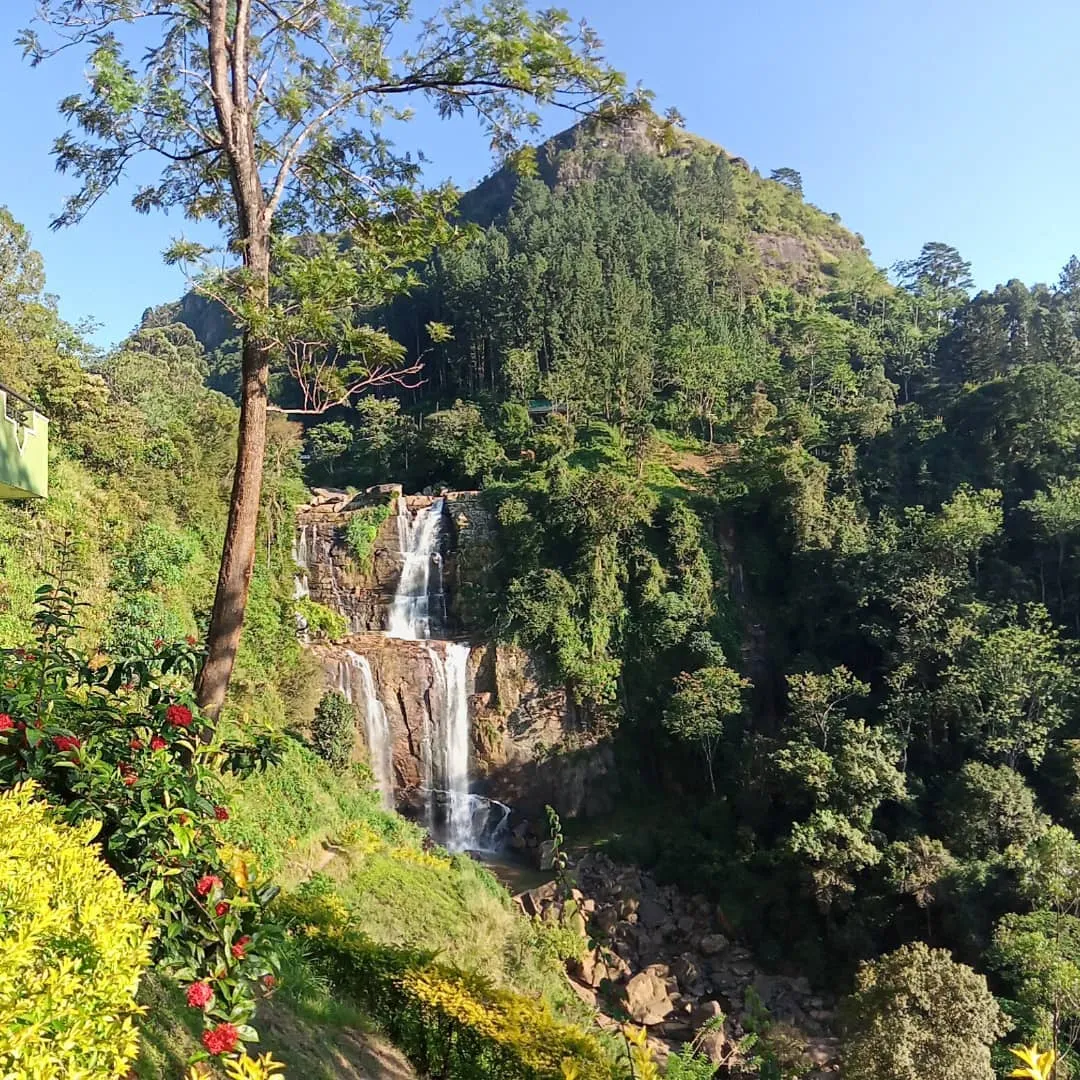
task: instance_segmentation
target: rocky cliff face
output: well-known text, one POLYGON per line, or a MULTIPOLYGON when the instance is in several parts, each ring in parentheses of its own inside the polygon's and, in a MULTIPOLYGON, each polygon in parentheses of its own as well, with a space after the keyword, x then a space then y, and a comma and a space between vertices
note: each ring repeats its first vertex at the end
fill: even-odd
POLYGON ((394 792, 399 806, 419 812, 423 803, 424 776, 430 776, 431 735, 444 704, 437 662, 449 639, 467 640, 470 645, 467 680, 470 726, 469 769, 473 792, 509 806, 526 817, 542 822, 544 805, 554 805, 565 818, 609 812, 615 795, 614 764, 610 746, 587 729, 568 691, 549 676, 540 660, 513 645, 485 641, 480 634, 480 614, 491 586, 488 572, 498 554, 494 524, 478 492, 446 492, 436 557, 442 604, 438 638, 413 642, 385 634, 404 559, 399 514, 413 514, 431 509, 437 495, 403 495, 399 485, 386 485, 355 496, 322 491, 297 514, 298 592, 348 617, 350 634, 338 642, 312 644, 326 671, 328 687, 342 690, 356 704, 361 745, 365 735, 365 688, 359 658, 366 660, 389 728, 394 792), (365 507, 395 499, 394 512, 380 525, 368 565, 359 566, 346 541, 349 519, 365 507))

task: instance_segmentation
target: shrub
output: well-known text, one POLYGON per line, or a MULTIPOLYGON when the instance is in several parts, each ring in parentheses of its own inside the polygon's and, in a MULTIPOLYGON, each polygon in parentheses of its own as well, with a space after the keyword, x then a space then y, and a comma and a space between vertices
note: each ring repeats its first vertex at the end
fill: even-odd
POLYGON ((281 913, 305 939, 313 955, 324 964, 333 984, 363 1007, 424 1075, 440 1076, 447 1080, 562 1080, 565 1067, 574 1067, 580 1080, 613 1080, 619 1069, 596 1037, 581 1028, 558 1021, 544 1003, 495 986, 487 977, 435 962, 429 952, 377 944, 356 928, 339 896, 318 887, 301 891, 281 902, 281 913))
POLYGON ((349 624, 345 616, 324 605, 318 603, 307 597, 300 597, 295 602, 295 612, 306 626, 308 633, 314 638, 335 641, 348 634, 349 624))
POLYGON ((189 677, 199 661, 192 642, 171 647, 158 642, 151 653, 112 663, 89 660, 71 647, 78 605, 71 591, 60 583, 39 589, 35 648, 0 654, 0 785, 34 780, 57 806, 58 821, 100 829, 102 855, 130 889, 153 901, 162 930, 155 954, 161 966, 185 983, 205 983, 213 993, 200 1005, 206 1025, 233 1024, 241 1040, 255 1037, 246 1025, 255 1010, 254 985, 275 967, 276 928, 263 920, 263 910, 275 891, 250 880, 246 865, 224 862, 217 845, 218 827, 228 817, 223 776, 263 767, 277 758, 276 740, 266 739, 240 744, 226 740, 193 707, 189 677))
POLYGON ((349 549, 362 572, 370 572, 375 541, 380 527, 390 516, 394 507, 394 499, 386 503, 364 507, 350 514, 346 527, 346 538, 349 549))
POLYGON ((139 1048, 132 1017, 138 1010, 134 1000, 138 980, 149 962, 153 908, 145 902, 125 894, 121 881, 90 845, 98 828, 92 821, 73 827, 62 824, 48 805, 33 798, 37 785, 28 782, 0 795, 0 995, 0 1075, 33 1078, 77 1076, 86 1080, 107 1080, 125 1075, 139 1048))
POLYGON ((853 1080, 923 1080, 940 1072, 940 1062, 949 1061, 949 1074, 959 1080, 994 1080, 989 1048, 1005 1029, 1002 1012, 988 988, 985 977, 963 964, 954 962, 947 950, 931 949, 921 942, 905 946, 859 968, 855 992, 845 1003, 844 1016, 846 1031, 843 1054, 845 1076, 853 1080))
POLYGON ((311 725, 313 747, 318 755, 333 768, 340 771, 346 767, 351 759, 355 740, 356 716, 352 705, 340 691, 327 691, 318 704, 311 725))

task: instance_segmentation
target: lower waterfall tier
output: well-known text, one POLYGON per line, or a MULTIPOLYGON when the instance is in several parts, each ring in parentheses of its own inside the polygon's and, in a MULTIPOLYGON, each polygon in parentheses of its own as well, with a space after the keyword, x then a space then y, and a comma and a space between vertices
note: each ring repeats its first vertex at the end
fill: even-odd
POLYGON ((551 804, 566 818, 607 813, 615 800, 614 765, 610 746, 587 731, 564 688, 546 683, 535 661, 515 646, 482 642, 471 647, 445 640, 409 640, 371 631, 350 636, 337 643, 312 645, 327 673, 327 686, 344 691, 356 706, 364 749, 386 798, 412 816, 432 826, 437 839, 451 847, 490 847, 510 826, 507 805, 540 825, 544 819, 544 805, 551 804), (383 715, 368 713, 367 701, 372 691, 383 715), (447 713, 448 690, 463 687, 462 695, 448 694, 458 710, 447 713), (442 747, 443 760, 436 760, 431 747, 442 747))

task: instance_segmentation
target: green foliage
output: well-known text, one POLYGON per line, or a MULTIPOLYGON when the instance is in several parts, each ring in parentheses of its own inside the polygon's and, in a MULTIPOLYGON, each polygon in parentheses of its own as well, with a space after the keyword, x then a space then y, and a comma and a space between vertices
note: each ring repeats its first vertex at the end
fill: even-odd
POLYGON ((985 978, 965 965, 954 962, 948 952, 918 943, 905 946, 859 969, 854 993, 844 1004, 845 1035, 843 1048, 846 1074, 857 1080, 920 1080, 933 1074, 941 1060, 949 1061, 952 1073, 970 1080, 993 1080, 989 1047, 1005 1030, 1001 1010, 987 987, 985 978))
POLYGON ((460 487, 475 487, 480 480, 490 477, 505 459, 504 453, 492 432, 488 429, 481 411, 477 406, 457 401, 453 407, 427 416, 420 438, 419 450, 426 458, 433 474, 460 487))
POLYGON ((340 639, 348 634, 349 626, 347 618, 338 612, 307 597, 300 597, 294 601, 294 608, 298 619, 302 621, 309 634, 316 639, 335 641, 340 639))
POLYGON ((281 762, 254 775, 230 783, 231 807, 229 820, 221 827, 222 838, 252 854, 263 872, 276 877, 287 876, 290 864, 303 863, 308 850, 320 853, 319 841, 341 837, 349 824, 367 823, 384 834, 407 833, 411 828, 399 817, 382 814, 378 795, 372 791, 369 777, 361 774, 358 766, 339 774, 294 738, 286 740, 281 762))
POLYGON ((36 795, 36 784, 28 781, 0 794, 0 968, 0 1066, 7 1075, 26 1077, 80 1076, 92 1080, 114 1080, 125 1075, 137 1052, 135 989, 149 962, 155 912, 147 901, 126 894, 118 877, 99 858, 92 842, 100 827, 92 820, 70 827, 36 795))
POLYGON ((711 786, 714 791, 713 759, 717 748, 722 742, 730 722, 741 715, 744 707, 743 693, 750 683, 728 667, 722 665, 705 667, 691 673, 684 673, 675 679, 675 690, 664 716, 664 727, 677 738, 698 743, 705 759, 711 786))
POLYGON ((161 646, 146 654, 111 663, 90 660, 73 647, 78 603, 62 577, 40 588, 33 650, 0 654, 0 782, 9 785, 32 779, 58 806, 58 821, 100 830, 102 854, 128 887, 152 902, 162 928, 154 956, 160 967, 182 981, 203 984, 213 993, 202 1005, 205 1022, 237 1024, 242 1040, 256 1037, 247 1025, 254 1011, 254 984, 274 969, 275 928, 263 920, 264 907, 276 890, 251 880, 244 866, 226 866, 216 838, 218 823, 228 817, 222 774, 276 757, 272 742, 263 747, 228 740, 220 731, 210 739, 207 723, 191 705, 190 681, 198 658, 191 645, 161 646))
POLYGON ((993 767, 979 762, 967 762, 942 796, 942 818, 949 847, 965 858, 986 859, 1002 854, 1012 845, 1024 848, 1048 827, 1049 821, 1037 808, 1033 794, 1020 775, 1006 766, 993 767))
POLYGON ((350 513, 346 525, 346 540, 349 550, 363 573, 370 572, 374 549, 374 544, 380 527, 394 512, 395 504, 393 500, 383 504, 363 507, 350 513))
POLYGON ((339 690, 326 691, 318 704, 311 725, 312 744, 315 751, 331 768, 340 771, 346 768, 351 760, 355 743, 357 719, 354 707, 339 690))
POLYGON ((359 930, 337 898, 319 889, 307 889, 285 900, 280 909, 324 964, 336 989, 360 1002, 421 1071, 463 1080, 503 1077, 516 1080, 562 1080, 564 1061, 575 1065, 582 1080, 615 1077, 616 1067, 594 1035, 556 1020, 543 1003, 497 987, 486 977, 433 961, 430 952, 378 945, 359 930))

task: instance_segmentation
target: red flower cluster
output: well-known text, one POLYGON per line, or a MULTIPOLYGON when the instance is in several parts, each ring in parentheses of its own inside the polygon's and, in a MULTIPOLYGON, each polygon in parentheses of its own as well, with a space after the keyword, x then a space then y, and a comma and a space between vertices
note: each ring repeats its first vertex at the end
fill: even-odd
POLYGON ((264 987, 268 990, 273 989, 276 985, 276 977, 272 974, 266 974, 261 980, 264 987))
POLYGON ((131 765, 125 762, 120 762, 118 767, 124 786, 132 787, 137 782, 138 777, 131 765))
POLYGON ((229 903, 225 901, 219 901, 215 907, 215 915, 218 917, 222 917, 227 914, 230 909, 229 903))
POLYGON ((166 719, 168 723, 174 726, 184 728, 189 727, 192 721, 192 712, 187 706, 176 704, 172 704, 166 710, 166 719))
POLYGON ((251 940, 250 936, 245 935, 238 939, 231 947, 231 952, 235 959, 242 960, 246 957, 246 948, 251 940))
POLYGON ((186 641, 189 646, 195 646, 197 643, 197 638, 192 635, 187 635, 186 641))
POLYGON ((223 806, 216 806, 214 810, 214 815, 217 821, 222 822, 229 820, 229 814, 227 809, 223 806))
POLYGON ((186 996, 188 1005, 194 1008, 204 1009, 213 999, 213 991, 210 985, 205 982, 195 982, 188 987, 186 996))
POLYGON ((236 1048, 239 1039, 239 1032, 235 1026, 227 1022, 219 1024, 216 1028, 202 1032, 202 1043, 211 1055, 218 1055, 230 1053, 236 1048))
POLYGON ((11 730, 16 726, 9 715, 5 713, 0 713, 0 731, 6 731, 11 730))
POLYGON ((142 750, 144 746, 143 742, 137 738, 132 738, 129 743, 129 748, 134 751, 142 750))
POLYGON ((207 896, 214 888, 222 885, 221 879, 215 875, 204 875, 198 882, 196 886, 196 892, 201 896, 207 896))
POLYGON ((59 751, 64 752, 79 750, 82 744, 79 738, 72 736, 55 736, 53 739, 54 744, 59 751))
POLYGON ((155 736, 151 739, 150 746, 151 750, 156 751, 164 749, 167 747, 167 743, 161 736, 155 736))

